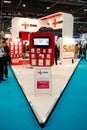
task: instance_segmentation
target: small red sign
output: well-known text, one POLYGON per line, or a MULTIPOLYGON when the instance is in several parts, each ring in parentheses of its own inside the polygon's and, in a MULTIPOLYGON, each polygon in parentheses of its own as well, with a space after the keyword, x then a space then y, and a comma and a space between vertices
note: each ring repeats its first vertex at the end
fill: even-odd
POLYGON ((37 89, 48 89, 49 87, 49 81, 37 81, 37 89))

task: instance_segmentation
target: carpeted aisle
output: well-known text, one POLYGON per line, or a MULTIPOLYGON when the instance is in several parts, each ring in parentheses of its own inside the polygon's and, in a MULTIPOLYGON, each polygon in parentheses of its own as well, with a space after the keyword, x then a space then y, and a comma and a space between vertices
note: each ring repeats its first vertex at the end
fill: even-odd
MULTIPOLYGON (((87 61, 82 60, 78 66, 76 70, 66 88, 64 92, 56 106, 44 128, 44 130, 87 130, 87 61)), ((12 72, 10 66, 9 69, 9 76, 5 82, 4 80, 1 84, 0 82, 0 130, 41 130, 41 129, 29 106, 29 105, 15 78, 14 74, 12 72)))
POLYGON ((0 82, 0 130, 41 130, 41 129, 36 120, 29 106, 28 102, 27 102, 25 97, 22 92, 14 76, 14 75, 11 70, 10 67, 8 67, 9 71, 9 76, 5 82, 4 80, 1 84, 0 82))
POLYGON ((63 94, 56 106, 46 125, 44 129, 47 130, 87 130, 87 61, 82 60, 76 70, 63 94))

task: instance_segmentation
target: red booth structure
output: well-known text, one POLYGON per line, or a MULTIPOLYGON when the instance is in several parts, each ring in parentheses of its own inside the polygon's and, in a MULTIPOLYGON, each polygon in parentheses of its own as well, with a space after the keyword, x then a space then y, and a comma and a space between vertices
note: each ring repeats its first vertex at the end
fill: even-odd
POLYGON ((32 66, 45 67, 49 67, 53 65, 54 63, 54 35, 52 33, 40 32, 35 32, 37 33, 32 33, 30 36, 30 65, 32 66))
MULTIPOLYGON (((10 65, 20 65, 24 64, 23 53, 23 49, 24 49, 23 45, 23 41, 20 39, 9 39, 8 44, 9 45, 10 55, 12 59, 11 63, 13 63, 10 65)), ((30 63, 29 62, 29 59, 26 59, 26 64, 30 63)))

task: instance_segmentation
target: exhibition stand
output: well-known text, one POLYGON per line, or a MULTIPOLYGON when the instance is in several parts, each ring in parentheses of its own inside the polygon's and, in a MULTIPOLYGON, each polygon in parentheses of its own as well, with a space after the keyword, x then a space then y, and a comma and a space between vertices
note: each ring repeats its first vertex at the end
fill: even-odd
POLYGON ((20 66, 12 66, 13 70, 22 89, 39 123, 39 124, 44 125, 46 122, 54 107, 65 88, 79 61, 76 61, 73 65, 72 63, 72 59, 74 59, 74 50, 73 29, 73 15, 60 12, 39 19, 21 18, 14 17, 12 20, 12 28, 11 32, 12 34, 12 38, 9 42, 9 47, 11 52, 11 56, 13 60, 13 65, 18 65, 16 63, 20 64, 20 66), (54 56, 55 48, 54 50, 55 44, 55 39, 53 34, 49 32, 36 32, 38 31, 40 27, 54 28, 53 29, 55 33, 55 30, 58 34, 58 29, 61 29, 62 34, 60 38, 57 35, 56 43, 59 47, 60 51, 60 58, 59 62, 63 65, 58 65, 57 67, 54 63, 54 56), (24 53, 24 48, 26 41, 29 48, 29 55, 28 57, 23 59, 24 53), (22 67, 25 63, 30 65, 31 66, 35 68, 33 69, 26 70, 28 69, 22 67), (27 78, 22 78, 25 77, 27 78))
POLYGON ((38 28, 44 27, 51 28, 58 33, 59 33, 58 30, 61 29, 61 37, 58 36, 58 40, 55 42, 58 44, 60 51, 60 62, 63 63, 63 59, 70 59, 74 58, 74 48, 73 31, 73 16, 70 14, 59 12, 60 13, 56 13, 39 19, 22 18, 14 17, 12 20, 12 29, 11 31, 13 40, 14 38, 16 39, 21 38, 22 42, 23 46, 24 45, 24 41, 26 41, 30 42, 29 37, 30 39, 30 35, 32 32, 36 32, 40 29, 38 28))

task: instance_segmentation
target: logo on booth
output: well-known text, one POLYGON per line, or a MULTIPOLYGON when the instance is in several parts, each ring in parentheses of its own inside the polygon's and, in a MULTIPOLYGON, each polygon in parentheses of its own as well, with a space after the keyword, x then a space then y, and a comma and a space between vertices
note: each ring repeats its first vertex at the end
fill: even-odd
POLYGON ((26 23, 26 21, 21 25, 24 26, 25 29, 30 25, 26 23))
POLYGON ((58 20, 57 22, 55 18, 53 23, 52 23, 54 26, 55 28, 58 23, 58 20))
POLYGON ((56 21, 56 20, 55 18, 52 24, 54 25, 54 28, 56 28, 57 24, 60 24, 64 21, 56 21))
POLYGON ((41 75, 42 74, 41 69, 38 73, 41 75))
POLYGON ((28 24, 26 21, 20 25, 24 26, 25 29, 27 29, 27 27, 30 27, 28 26, 33 27, 37 27, 37 25, 35 24, 28 24))
POLYGON ((38 73, 39 75, 43 74, 47 74, 48 72, 47 71, 43 71, 42 73, 41 69, 38 73))

